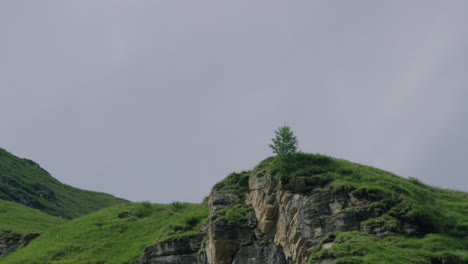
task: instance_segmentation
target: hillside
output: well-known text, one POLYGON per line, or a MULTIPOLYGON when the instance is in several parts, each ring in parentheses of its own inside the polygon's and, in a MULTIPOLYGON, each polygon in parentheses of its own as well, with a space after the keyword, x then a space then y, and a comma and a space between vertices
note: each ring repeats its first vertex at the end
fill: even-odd
POLYGON ((52 215, 67 218, 73 218, 90 213, 104 207, 126 201, 108 194, 83 190, 72 187, 61 183, 50 175, 50 174, 33 161, 19 158, 11 154, 4 149, 0 149, 0 199, 19 203, 42 211, 52 215))
POLYGON ((297 264, 310 263, 322 264, 333 263, 391 263, 468 264, 468 193, 449 190, 428 186, 413 178, 407 179, 379 169, 321 155, 300 153, 279 157, 272 157, 263 161, 252 171, 233 173, 215 185, 206 201, 201 205, 175 203, 168 205, 134 204, 130 203, 116 205, 70 221, 53 230, 46 232, 27 246, 9 255, 0 262, 9 264, 24 263, 134 263, 145 264, 164 263, 235 264, 248 263, 297 264))
POLYGON ((134 263, 142 253, 146 246, 159 242, 179 237, 200 236, 199 228, 208 215, 207 206, 181 203, 175 203, 168 205, 152 205, 148 203, 127 203, 112 206, 86 216, 75 219, 54 230, 39 237, 26 247, 9 255, 0 262, 5 264, 22 263, 36 264, 51 263, 134 263))
POLYGON ((17 203, 0 200, 0 256, 3 256, 15 250, 19 247, 27 245, 31 240, 36 238, 39 235, 47 231, 57 227, 66 222, 66 220, 64 219, 52 216, 40 211, 17 203))
POLYGON ((51 229, 52 227, 56 227, 61 224, 66 222, 67 220, 62 218, 56 217, 43 212, 17 203, 0 200, 0 230, 10 230, 13 232, 21 234, 32 233, 42 233, 51 229))

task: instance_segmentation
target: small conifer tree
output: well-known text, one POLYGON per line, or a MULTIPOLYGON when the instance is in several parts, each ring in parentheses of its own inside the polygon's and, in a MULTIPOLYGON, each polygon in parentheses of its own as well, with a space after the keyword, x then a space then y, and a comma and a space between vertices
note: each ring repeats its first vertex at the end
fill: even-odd
POLYGON ((272 152, 278 155, 278 156, 282 156, 288 154, 292 154, 297 152, 297 146, 298 144, 297 139, 294 135, 289 126, 285 125, 283 126, 278 128, 275 132, 276 137, 272 139, 273 143, 268 146, 274 151, 272 152))

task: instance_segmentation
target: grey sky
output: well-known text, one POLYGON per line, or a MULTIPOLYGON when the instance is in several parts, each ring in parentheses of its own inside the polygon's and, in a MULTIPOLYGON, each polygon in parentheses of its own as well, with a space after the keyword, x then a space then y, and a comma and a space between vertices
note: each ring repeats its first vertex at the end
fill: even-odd
POLYGON ((468 155, 468 86, 468 1, 149 1, 36 1, 6 0, 0 2, 0 146, 19 156, 35 160, 62 182, 78 187, 106 192, 135 201, 170 202, 176 200, 198 202, 209 193, 211 186, 231 172, 250 169, 271 154, 268 146, 276 128, 287 121, 299 138, 301 150, 321 153, 385 169, 403 176, 414 176, 431 185, 468 191, 468 179, 465 166, 468 155))

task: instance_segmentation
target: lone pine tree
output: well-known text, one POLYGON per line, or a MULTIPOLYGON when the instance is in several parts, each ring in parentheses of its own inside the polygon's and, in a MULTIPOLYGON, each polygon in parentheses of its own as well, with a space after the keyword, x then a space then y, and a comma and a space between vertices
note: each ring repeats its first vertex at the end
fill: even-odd
POLYGON ((273 143, 268 146, 274 151, 272 152, 276 154, 279 156, 296 153, 297 151, 297 143, 298 145, 297 139, 294 135, 289 126, 285 125, 283 126, 278 128, 275 132, 276 137, 272 139, 273 143))

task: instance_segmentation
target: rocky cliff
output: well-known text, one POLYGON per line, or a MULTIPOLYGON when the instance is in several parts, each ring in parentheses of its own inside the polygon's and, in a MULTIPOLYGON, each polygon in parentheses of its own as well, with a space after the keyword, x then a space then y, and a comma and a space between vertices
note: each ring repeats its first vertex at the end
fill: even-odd
MULTIPOLYGON (((356 171, 338 166, 332 160, 322 156, 309 156, 308 167, 301 163, 295 167, 274 164, 272 159, 266 160, 251 172, 233 173, 223 181, 215 185, 208 199, 210 216, 203 228, 200 236, 183 238, 158 244, 147 248, 138 263, 142 264, 151 263, 201 263, 205 264, 258 263, 286 264, 295 263, 331 263, 339 257, 350 258, 349 262, 339 263, 368 263, 356 259, 368 254, 365 250, 355 252, 348 246, 348 252, 334 252, 335 245, 346 245, 346 241, 339 234, 359 234, 370 239, 382 239, 389 236, 421 238, 438 228, 431 219, 430 212, 420 212, 416 204, 411 204, 412 200, 404 195, 381 188, 342 183, 337 179, 362 179, 356 171)), ((461 257, 450 255, 430 256, 428 263, 453 263, 445 261, 452 259, 457 263, 464 263, 461 257)), ((391 175, 386 175, 382 172, 380 177, 398 177, 391 175)), ((467 231, 462 236, 467 236, 467 231)))

